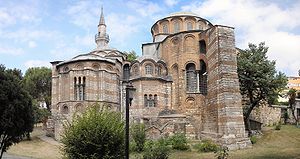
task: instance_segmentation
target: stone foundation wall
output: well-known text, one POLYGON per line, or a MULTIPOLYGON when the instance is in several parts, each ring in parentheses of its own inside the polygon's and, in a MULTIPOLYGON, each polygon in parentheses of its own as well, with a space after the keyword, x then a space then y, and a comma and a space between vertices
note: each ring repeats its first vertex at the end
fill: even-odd
POLYGON ((259 108, 255 108, 251 113, 250 117, 262 123, 263 126, 268 126, 276 124, 280 122, 281 116, 281 108, 269 106, 268 105, 264 103, 259 108))

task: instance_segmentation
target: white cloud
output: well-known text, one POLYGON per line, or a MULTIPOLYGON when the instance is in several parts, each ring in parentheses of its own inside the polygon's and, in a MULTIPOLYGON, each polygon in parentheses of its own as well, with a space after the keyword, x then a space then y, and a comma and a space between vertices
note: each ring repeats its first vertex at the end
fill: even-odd
POLYGON ((0 28, 8 27, 16 24, 19 22, 30 22, 28 23, 34 22, 38 22, 41 20, 39 16, 40 15, 39 10, 39 2, 35 1, 33 1, 29 4, 30 3, 24 3, 20 2, 16 3, 13 3, 9 1, 4 1, 0 3, 5 3, 2 5, 6 7, 0 7, 0 28))
POLYGON ((94 34, 87 34, 84 36, 75 36, 75 44, 83 46, 94 47, 96 47, 96 45, 94 41, 94 34))
POLYGON ((170 7, 174 6, 174 5, 178 4, 179 0, 164 0, 165 4, 170 7))
POLYGON ((7 39, 13 39, 14 41, 21 42, 29 42, 33 40, 53 40, 61 37, 61 33, 60 35, 57 31, 52 31, 36 29, 35 30, 33 29, 21 28, 21 29, 13 31, 7 32, 0 32, 0 38, 7 39))
POLYGON ((278 4, 269 2, 254 0, 228 0, 224 1, 214 0, 199 2, 193 2, 193 3, 182 7, 182 10, 194 12, 203 17, 215 23, 227 25, 235 27, 237 47, 246 48, 249 42, 258 44, 260 42, 265 41, 267 46, 269 46, 268 56, 272 59, 277 61, 276 65, 278 70, 283 71, 288 75, 295 75, 300 67, 300 35, 292 32, 292 30, 300 26, 300 1, 286 8, 282 8, 278 4))
POLYGON ((164 10, 163 9, 159 4, 151 2, 152 1, 140 0, 135 0, 127 2, 127 6, 133 10, 135 10, 140 15, 144 17, 151 17, 160 12, 164 10))
POLYGON ((109 14, 107 17, 107 21, 108 31, 107 31, 111 38, 110 39, 114 41, 118 44, 123 45, 127 43, 131 36, 139 31, 139 28, 141 24, 139 24, 137 18, 133 16, 127 15, 120 15, 116 14, 112 13, 114 14, 109 14))
POLYGON ((67 8, 67 13, 71 18, 71 23, 72 23, 87 30, 92 27, 96 27, 97 26, 95 22, 98 22, 97 18, 98 19, 100 15, 100 7, 96 7, 99 6, 100 6, 100 4, 90 1, 80 1, 73 5, 67 8))
POLYGON ((37 45, 35 41, 29 41, 28 43, 28 47, 31 48, 35 48, 37 45))
POLYGON ((14 55, 19 55, 24 54, 24 50, 21 48, 16 48, 12 47, 2 46, 0 44, 0 56, 1 54, 14 55))
POLYGON ((26 61, 24 65, 25 65, 26 68, 37 67, 44 67, 42 66, 47 67, 51 67, 51 63, 50 65, 49 61, 35 60, 28 60, 30 61, 26 61))

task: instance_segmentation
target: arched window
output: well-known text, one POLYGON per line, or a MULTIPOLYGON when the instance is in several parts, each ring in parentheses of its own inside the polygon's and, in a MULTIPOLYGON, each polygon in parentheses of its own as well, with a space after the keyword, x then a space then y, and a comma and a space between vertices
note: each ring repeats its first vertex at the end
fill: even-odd
POLYGON ((85 100, 86 92, 85 91, 86 81, 86 77, 83 77, 82 91, 82 100, 85 100))
POLYGON ((74 77, 74 100, 77 100, 77 79, 78 78, 74 77))
POLYGON ((82 77, 78 77, 78 82, 75 76, 74 78, 74 100, 85 100, 86 98, 86 77, 80 78, 82 77))
POLYGON ((61 113, 64 114, 68 114, 69 113, 69 109, 67 105, 64 105, 62 108, 61 113))
POLYGON ((152 94, 150 94, 149 96, 148 103, 149 108, 150 107, 154 107, 154 100, 152 94))
POLYGON ((67 66, 65 67, 64 68, 64 72, 65 72, 69 71, 69 67, 67 66))
POLYGON ((157 107, 158 101, 156 93, 154 96, 154 107, 157 107))
POLYGON ((196 92, 197 90, 197 78, 195 69, 195 65, 193 63, 189 63, 188 65, 187 63, 186 70, 186 88, 187 92, 196 92))
POLYGON ((206 44, 204 40, 201 40, 199 41, 200 53, 205 54, 206 54, 206 44))
POLYGON ((147 107, 148 107, 148 98, 146 93, 144 96, 144 106, 147 107))
POLYGON ((158 66, 157 69, 157 75, 160 76, 161 76, 162 72, 162 70, 161 66, 158 66))
POLYGON ((207 76, 206 63, 202 60, 200 60, 200 68, 199 83, 199 89, 201 94, 206 95, 207 93, 207 76))
POLYGON ((130 72, 129 68, 129 64, 125 64, 123 68, 123 80, 125 80, 125 81, 129 80, 129 76, 130 72))
POLYGON ((152 65, 148 64, 145 66, 145 74, 148 75, 146 74, 151 74, 152 76, 153 72, 153 68, 152 65))
POLYGON ((187 30, 193 30, 193 26, 192 22, 187 22, 187 30))
POLYGON ((175 21, 174 24, 174 33, 176 33, 180 31, 180 26, 179 21, 175 21))

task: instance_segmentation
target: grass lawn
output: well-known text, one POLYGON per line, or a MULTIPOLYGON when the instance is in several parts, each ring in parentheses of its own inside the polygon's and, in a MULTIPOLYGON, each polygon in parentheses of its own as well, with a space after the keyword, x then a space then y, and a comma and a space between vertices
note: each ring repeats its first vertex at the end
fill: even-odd
MULTIPOLYGON (((262 138, 258 139, 257 143, 253 145, 253 148, 243 150, 229 151, 229 158, 232 159, 300 159, 300 129, 290 125, 283 125, 281 130, 277 131, 272 128, 274 127, 268 127, 264 134, 262 138)), ((32 135, 32 141, 24 141, 18 144, 11 147, 8 151, 9 154, 14 154, 23 156, 27 156, 35 158, 46 159, 54 159, 61 158, 59 151, 59 146, 52 145, 41 140, 37 136, 43 133, 41 129, 35 129, 32 135)), ((214 158, 214 153, 199 153, 194 150, 189 151, 172 151, 170 159, 209 159, 214 158)), ((135 158, 133 154, 131 158, 135 158)))

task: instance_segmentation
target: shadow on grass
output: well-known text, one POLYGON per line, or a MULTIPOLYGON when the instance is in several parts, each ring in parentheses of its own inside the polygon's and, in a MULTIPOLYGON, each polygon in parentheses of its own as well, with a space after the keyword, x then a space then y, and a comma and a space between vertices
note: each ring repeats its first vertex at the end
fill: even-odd
POLYGON ((296 156, 298 157, 291 155, 286 154, 284 155, 278 155, 266 154, 268 155, 264 155, 252 156, 251 159, 294 159, 298 158, 299 159, 300 157, 300 156, 296 156))

